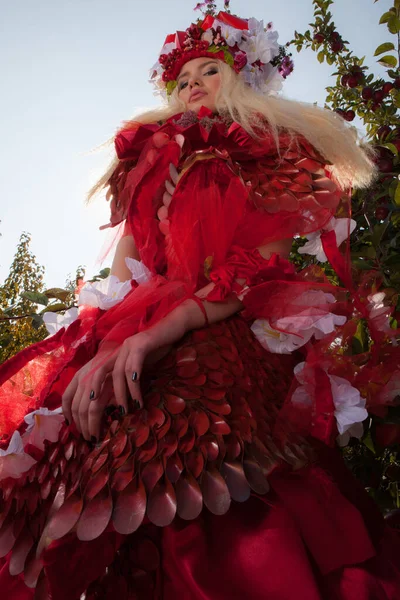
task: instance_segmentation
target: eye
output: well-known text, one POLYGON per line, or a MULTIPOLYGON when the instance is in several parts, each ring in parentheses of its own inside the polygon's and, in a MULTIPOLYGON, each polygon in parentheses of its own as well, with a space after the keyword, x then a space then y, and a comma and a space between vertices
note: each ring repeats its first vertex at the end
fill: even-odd
POLYGON ((180 91, 186 87, 187 86, 187 82, 181 82, 183 83, 179 84, 179 91, 180 91))
POLYGON ((217 74, 218 71, 216 67, 212 68, 203 74, 207 76, 217 74))

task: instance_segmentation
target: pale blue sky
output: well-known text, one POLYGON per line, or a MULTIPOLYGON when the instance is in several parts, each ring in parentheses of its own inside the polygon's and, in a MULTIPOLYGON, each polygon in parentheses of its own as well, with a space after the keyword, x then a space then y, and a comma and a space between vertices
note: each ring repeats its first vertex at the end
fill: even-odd
MULTIPOLYGON (((148 71, 155 61, 167 33, 186 28, 198 13, 193 12, 194 0, 14 0, 0 0, 0 163, 1 167, 0 186, 0 282, 6 277, 21 231, 32 233, 32 250, 46 270, 45 280, 48 286, 63 286, 68 273, 74 273, 78 265, 85 264, 89 275, 99 269, 96 260, 107 241, 107 234, 98 231, 98 226, 109 221, 106 201, 99 200, 87 208, 84 203, 85 192, 107 162, 107 155, 89 152, 110 137, 122 121, 131 116, 137 108, 155 106, 158 101, 152 94, 152 86, 147 83, 148 71)), ((392 5, 391 0, 336 0, 332 8, 338 29, 351 43, 355 54, 366 55, 367 64, 375 63, 373 53, 377 45, 387 40, 386 28, 378 25, 380 15, 392 5)), ((303 31, 312 18, 312 0, 232 0, 232 11, 241 16, 273 21, 283 43, 292 38, 294 30, 303 31)), ((284 94, 288 97, 324 105, 324 88, 334 81, 328 76, 333 69, 318 64, 312 51, 295 56, 295 70, 286 83, 284 94)))

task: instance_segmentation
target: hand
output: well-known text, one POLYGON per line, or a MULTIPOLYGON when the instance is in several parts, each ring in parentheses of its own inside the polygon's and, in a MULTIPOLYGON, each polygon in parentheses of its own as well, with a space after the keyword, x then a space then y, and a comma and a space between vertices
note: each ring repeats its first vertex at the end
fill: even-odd
POLYGON ((107 405, 116 404, 113 387, 112 372, 117 356, 117 349, 106 352, 100 352, 77 372, 64 392, 62 399, 62 409, 67 422, 74 422, 78 430, 85 439, 95 441, 91 438, 99 439, 101 418, 107 405))

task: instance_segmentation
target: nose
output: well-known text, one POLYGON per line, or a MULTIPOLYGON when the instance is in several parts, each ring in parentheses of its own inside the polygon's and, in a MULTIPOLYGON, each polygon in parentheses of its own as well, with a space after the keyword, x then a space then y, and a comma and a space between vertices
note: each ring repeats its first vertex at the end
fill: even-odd
POLYGON ((200 85, 199 78, 194 76, 191 76, 189 79, 189 87, 192 88, 200 85))

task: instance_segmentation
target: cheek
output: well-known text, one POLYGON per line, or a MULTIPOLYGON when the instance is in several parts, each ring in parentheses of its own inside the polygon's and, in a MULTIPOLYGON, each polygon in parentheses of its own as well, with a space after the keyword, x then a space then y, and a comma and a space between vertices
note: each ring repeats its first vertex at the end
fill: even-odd
POLYGON ((219 75, 214 77, 216 78, 212 80, 212 89, 215 96, 218 92, 220 88, 221 83, 220 81, 220 77, 219 75))

